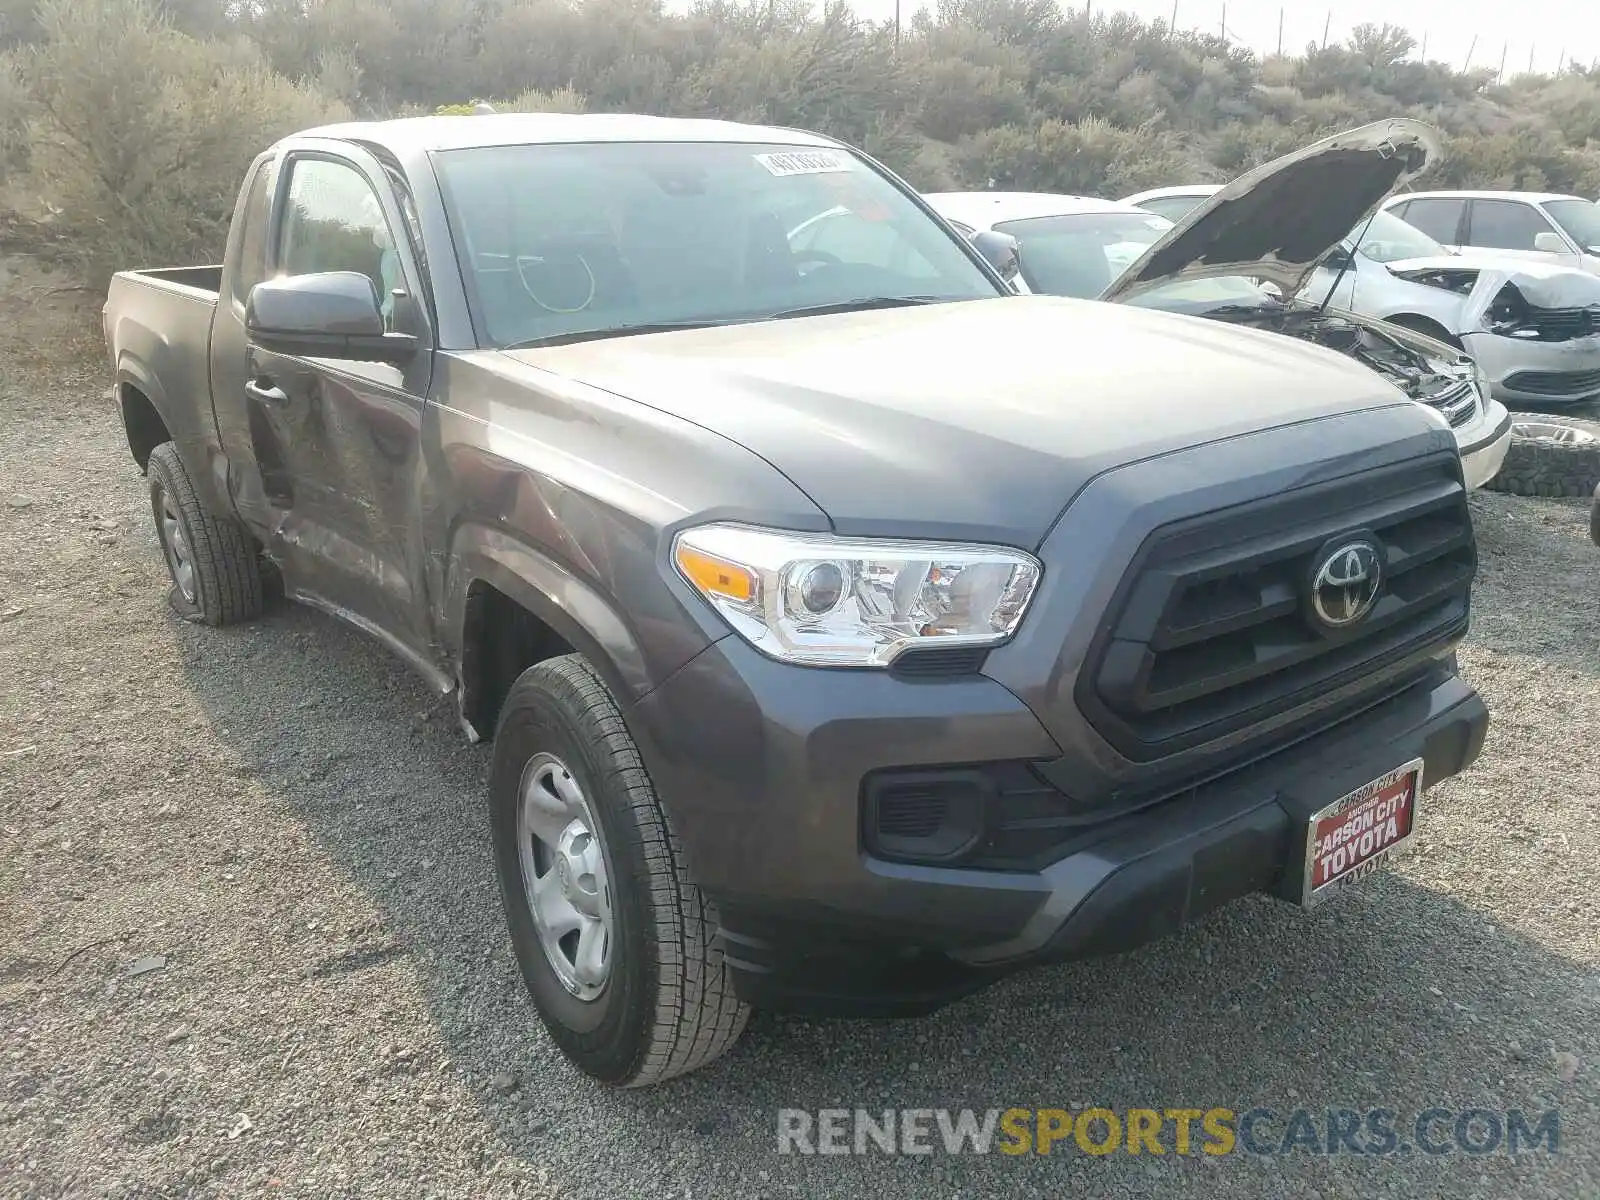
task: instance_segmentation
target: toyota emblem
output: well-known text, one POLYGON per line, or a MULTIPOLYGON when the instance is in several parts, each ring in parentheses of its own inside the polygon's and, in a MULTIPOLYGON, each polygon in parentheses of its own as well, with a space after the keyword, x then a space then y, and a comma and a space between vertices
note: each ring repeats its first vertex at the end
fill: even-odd
POLYGON ((1346 541, 1323 553, 1316 562, 1311 579, 1311 606, 1317 618, 1328 627, 1336 629, 1344 628, 1363 620, 1375 606, 1382 585, 1383 565, 1382 550, 1373 542, 1364 538, 1346 541))

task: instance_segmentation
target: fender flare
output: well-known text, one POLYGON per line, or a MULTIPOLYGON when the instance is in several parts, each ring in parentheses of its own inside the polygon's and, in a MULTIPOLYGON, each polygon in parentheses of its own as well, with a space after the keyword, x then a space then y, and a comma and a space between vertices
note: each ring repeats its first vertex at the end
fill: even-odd
POLYGON ((115 365, 114 379, 118 409, 126 428, 127 418, 124 388, 130 387, 142 394, 150 403, 170 433, 177 437, 171 407, 171 401, 157 377, 144 362, 130 351, 124 350, 119 356, 115 365))
MULTIPOLYGON (((478 524, 465 524, 456 528, 444 574, 445 586, 442 627, 461 676, 466 675, 466 628, 470 588, 476 582, 486 583, 521 605, 592 663, 625 710, 654 686, 636 636, 616 608, 588 583, 550 555, 502 531, 478 524)), ((460 678, 463 705, 467 703, 466 678, 460 678)))

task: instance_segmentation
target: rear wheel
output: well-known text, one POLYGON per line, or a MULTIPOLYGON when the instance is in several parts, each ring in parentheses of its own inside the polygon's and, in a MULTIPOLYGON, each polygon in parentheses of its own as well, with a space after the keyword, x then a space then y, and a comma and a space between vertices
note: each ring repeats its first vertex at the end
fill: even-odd
POLYGON ((491 797, 491 824, 497 869, 512 942, 528 990, 553 1041, 581 1071, 609 1085, 640 1086, 660 1082, 705 1066, 732 1046, 745 1026, 749 1010, 734 994, 720 951, 713 943, 716 915, 684 869, 682 851, 609 690, 582 656, 570 655, 535 665, 518 676, 504 705, 496 735, 491 797))
POLYGON ((151 453, 146 469, 153 518, 173 585, 168 601, 181 616, 217 627, 257 617, 263 608, 262 578, 256 546, 244 527, 232 516, 220 517, 204 508, 174 444, 166 441, 151 453))

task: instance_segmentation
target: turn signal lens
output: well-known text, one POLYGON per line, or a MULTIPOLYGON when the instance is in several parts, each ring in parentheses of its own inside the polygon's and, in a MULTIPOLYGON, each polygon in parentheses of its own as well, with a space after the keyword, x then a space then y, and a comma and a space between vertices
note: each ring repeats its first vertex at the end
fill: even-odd
POLYGON ((697 549, 680 540, 675 547, 676 562, 686 578, 705 594, 742 602, 753 601, 756 595, 757 582, 754 574, 742 566, 697 549))

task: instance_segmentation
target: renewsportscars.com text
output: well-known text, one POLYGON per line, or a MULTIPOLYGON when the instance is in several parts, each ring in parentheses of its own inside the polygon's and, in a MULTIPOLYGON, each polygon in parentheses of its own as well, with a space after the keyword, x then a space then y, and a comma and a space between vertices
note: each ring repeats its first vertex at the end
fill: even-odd
POLYGON ((1363 1156, 1558 1153, 1561 1137, 1559 1111, 1429 1107, 1409 1116, 1388 1109, 1158 1108, 1015 1109, 778 1110, 778 1154, 869 1155, 998 1154, 1018 1156, 1055 1154, 1185 1156, 1359 1155, 1363 1156))

